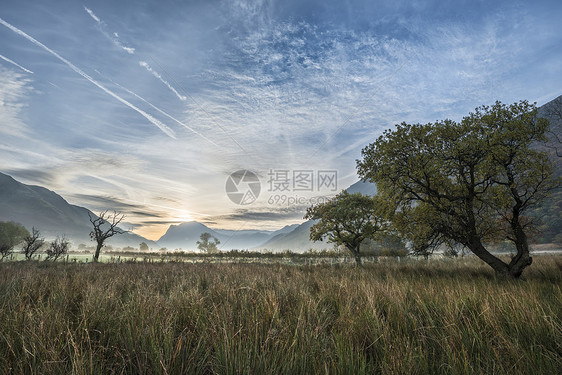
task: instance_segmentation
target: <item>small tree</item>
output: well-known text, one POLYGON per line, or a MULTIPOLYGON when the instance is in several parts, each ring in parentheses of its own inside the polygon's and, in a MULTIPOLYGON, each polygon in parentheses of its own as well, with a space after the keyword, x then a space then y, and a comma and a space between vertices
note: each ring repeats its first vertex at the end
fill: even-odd
POLYGON ((148 251, 149 249, 148 245, 144 242, 142 242, 141 244, 140 242, 139 249, 142 251, 148 251))
POLYGON ((58 236, 50 245, 46 251, 47 256, 45 260, 51 260, 55 261, 61 256, 67 254, 70 243, 63 234, 62 238, 58 236))
POLYGON ((0 261, 7 257, 12 253, 13 247, 20 243, 25 237, 29 235, 28 230, 22 225, 18 223, 12 222, 0 222, 0 261))
POLYGON ((115 211, 109 215, 107 210, 100 213, 98 217, 93 217, 88 213, 90 221, 94 228, 90 233, 90 238, 97 243, 97 244, 94 256, 94 262, 98 262, 101 249, 104 245, 105 240, 117 234, 122 234, 128 232, 117 227, 117 226, 124 218, 124 214, 115 211))
POLYGON ((360 246, 365 239, 375 237, 376 233, 385 230, 388 222, 383 218, 385 204, 377 197, 364 196, 360 193, 350 194, 344 191, 330 201, 309 207, 304 218, 319 221, 310 228, 310 239, 314 241, 321 241, 326 238, 327 242, 345 246, 351 252, 355 258, 357 265, 361 265, 360 246))
POLYGON ((41 237, 39 230, 34 227, 33 226, 31 234, 29 234, 23 239, 22 252, 25 256, 26 260, 31 260, 34 255, 44 244, 44 238, 41 237))
POLYGON ((209 253, 214 253, 218 252, 218 248, 217 245, 220 244, 220 241, 209 233, 205 232, 200 235, 200 241, 197 241, 198 249, 204 252, 209 253), (212 237, 213 241, 209 241, 212 237))

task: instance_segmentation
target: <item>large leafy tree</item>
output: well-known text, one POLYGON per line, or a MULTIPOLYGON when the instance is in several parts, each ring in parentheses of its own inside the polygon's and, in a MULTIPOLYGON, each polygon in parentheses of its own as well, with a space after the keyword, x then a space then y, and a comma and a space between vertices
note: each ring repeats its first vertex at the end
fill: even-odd
POLYGON ((385 133, 362 151, 363 160, 358 160, 358 172, 362 178, 376 183, 380 193, 398 205, 392 222, 411 242, 414 251, 426 253, 446 242, 462 244, 488 264, 499 274, 517 278, 533 260, 529 255, 528 238, 534 224, 525 214, 531 208, 539 204, 558 183, 552 176, 552 165, 547 154, 532 147, 535 142, 544 141, 549 121, 537 118, 536 106, 524 101, 508 106, 497 102, 492 106, 482 106, 458 123, 448 120, 424 125, 403 123, 385 133), (504 239, 512 240, 517 252, 510 262, 505 262, 488 251, 485 243, 504 239))
POLYGON ((353 194, 343 191, 334 198, 326 202, 309 207, 304 218, 318 221, 310 229, 310 240, 317 241, 327 240, 327 242, 345 246, 355 258, 357 265, 361 265, 360 245, 366 238, 373 239, 378 232, 382 232, 386 227, 387 223, 382 212, 386 206, 378 197, 374 198, 357 193, 353 194))
POLYGON ((22 225, 18 223, 12 222, 0 222, 0 261, 11 254, 13 250, 13 247, 22 242, 26 236, 30 236, 28 230, 22 225))

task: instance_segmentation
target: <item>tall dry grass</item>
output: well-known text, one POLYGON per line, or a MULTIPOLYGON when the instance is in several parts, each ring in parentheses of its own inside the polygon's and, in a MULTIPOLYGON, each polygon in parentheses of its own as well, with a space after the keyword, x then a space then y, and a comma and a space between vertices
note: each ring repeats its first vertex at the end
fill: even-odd
POLYGON ((475 373, 562 374, 562 257, 537 257, 522 281, 496 280, 486 266, 472 260, 420 263, 387 263, 368 265, 362 269, 349 266, 296 266, 245 264, 56 264, 17 262, 0 264, 0 373, 74 374, 157 374, 210 373, 229 374, 303 373, 470 374, 475 373))

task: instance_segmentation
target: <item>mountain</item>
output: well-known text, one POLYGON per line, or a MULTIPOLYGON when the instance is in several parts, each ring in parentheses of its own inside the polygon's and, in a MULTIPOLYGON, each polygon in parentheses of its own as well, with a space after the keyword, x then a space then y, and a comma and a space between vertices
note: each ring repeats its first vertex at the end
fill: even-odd
POLYGON ((201 223, 193 221, 170 226, 167 231, 157 242, 159 247, 165 247, 169 249, 181 248, 185 250, 196 250, 197 246, 196 242, 200 239, 201 234, 207 232, 220 241, 219 249, 223 250, 240 249, 246 249, 254 247, 267 241, 274 236, 289 232, 299 225, 297 224, 289 225, 277 231, 241 230, 212 229, 201 223))
POLYGON ((288 233, 298 226, 298 224, 291 224, 293 225, 288 225, 276 231, 239 230, 228 230, 216 229, 215 231, 223 238, 221 241, 221 247, 224 249, 243 249, 252 248, 261 244, 267 241, 276 235, 288 233))
POLYGON ((334 246, 325 242, 314 242, 309 240, 310 228, 316 222, 309 220, 299 225, 289 233, 285 233, 279 234, 273 237, 268 241, 255 248, 255 250, 281 251, 290 250, 294 252, 305 251, 311 249, 318 250, 325 249, 329 249, 334 246))
POLYGON ((538 111, 538 116, 548 119, 550 123, 549 133, 547 135, 549 140, 545 143, 539 143, 537 147, 550 153, 555 164, 556 172, 555 172, 557 176, 562 176, 562 95, 540 107, 538 111))
MULTIPOLYGON (((305 251, 311 249, 319 250, 322 249, 329 249, 333 247, 333 244, 329 244, 325 242, 314 242, 309 239, 310 228, 315 222, 311 220, 308 220, 287 233, 282 233, 273 237, 268 241, 254 248, 257 250, 284 251, 284 250, 299 251, 305 251)), ((376 194, 376 187, 373 183, 358 181, 345 190, 351 194, 358 193, 366 195, 372 195, 376 194)))
MULTIPOLYGON (((196 250, 198 241, 202 233, 207 232, 220 241, 219 250, 244 249, 282 251, 288 249, 294 251, 304 251, 310 249, 318 249, 332 248, 333 245, 322 242, 313 242, 309 240, 309 231, 314 222, 308 221, 301 224, 288 225, 276 231, 212 229, 199 222, 189 222, 170 226, 167 231, 157 242, 158 246, 170 249, 196 250)), ((373 196, 376 192, 376 185, 359 181, 346 190, 351 193, 360 193, 373 196)))
MULTIPOLYGON (((34 227, 38 228, 47 239, 52 239, 63 234, 75 243, 93 244, 89 237, 89 233, 92 229, 88 214, 98 217, 86 208, 70 204, 59 195, 43 187, 32 185, 27 185, 19 182, 6 174, 0 173, 0 221, 14 221, 20 223, 30 230, 34 227)), ((107 240, 107 244, 118 246, 132 246, 137 247, 141 242, 145 242, 150 246, 156 247, 156 243, 133 233, 126 233, 121 235, 117 235, 107 240)))
MULTIPOLYGON (((534 217, 539 225, 540 233, 535 240, 540 243, 555 243, 562 246, 562 189, 559 188, 553 191, 551 196, 540 206, 534 208, 529 214, 534 217)), ((550 129, 548 135, 548 141, 545 143, 538 143, 536 147, 549 153, 554 163, 555 170, 554 175, 560 178, 562 177, 562 96, 560 96, 539 108, 538 116, 546 118, 550 121, 550 129)))
POLYGON ((172 249, 181 248, 185 250, 193 250, 197 248, 196 241, 200 240, 200 235, 206 232, 219 239, 219 234, 203 224, 193 221, 170 226, 164 235, 157 240, 158 246, 172 249))

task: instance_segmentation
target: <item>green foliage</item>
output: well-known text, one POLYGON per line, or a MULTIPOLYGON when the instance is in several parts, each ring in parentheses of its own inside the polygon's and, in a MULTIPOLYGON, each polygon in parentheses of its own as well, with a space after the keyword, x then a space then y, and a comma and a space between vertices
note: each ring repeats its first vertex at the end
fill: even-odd
POLYGON ((140 242, 139 249, 141 251, 148 251, 149 249, 148 245, 144 242, 142 242, 141 244, 140 242))
POLYGON ((537 257, 535 264, 525 275, 526 283, 516 283, 497 280, 487 266, 469 259, 425 262, 383 262, 361 268, 350 267, 225 264, 81 264, 14 262, 0 263, 0 374, 325 374, 559 374, 562 367, 560 348, 562 313, 560 257, 537 257))
POLYGON ((468 248, 500 273, 516 277, 531 263, 528 248, 528 237, 534 225, 525 214, 540 204, 559 183, 552 176, 552 164, 546 153, 532 148, 533 142, 544 141, 549 121, 536 118, 537 108, 525 101, 507 106, 498 102, 491 107, 482 106, 458 123, 448 120, 423 125, 402 123, 393 130, 389 130, 363 150, 363 160, 358 161, 358 172, 362 178, 376 183, 380 194, 384 199, 397 203, 392 223, 411 242, 414 252, 426 254, 445 243, 451 246, 458 243, 468 248), (500 241, 507 238, 517 246, 517 256, 507 264, 491 254, 482 244, 486 241, 500 241))
POLYGON ((310 228, 310 239, 314 241, 321 241, 325 238, 330 244, 343 245, 355 256, 357 263, 361 264, 360 251, 361 243, 368 238, 373 238, 380 232, 386 230, 386 221, 381 217, 386 207, 385 203, 377 197, 364 196, 360 193, 350 194, 344 190, 332 200, 309 207, 304 218, 319 221, 310 228))
POLYGON ((400 236, 395 233, 389 232, 378 236, 377 240, 369 239, 365 239, 361 245, 361 253, 365 255, 384 256, 396 257, 397 256, 407 256, 409 253, 403 240, 400 236))
POLYGON ((217 245, 221 243, 220 242, 217 238, 213 237, 212 237, 210 233, 205 232, 200 235, 200 241, 196 242, 199 250, 205 253, 210 253, 208 254, 217 253, 218 249, 217 245), (210 241, 211 237, 214 240, 210 241))
POLYGON ((6 257, 10 255, 14 247, 23 241, 25 237, 30 235, 28 230, 22 225, 18 223, 12 222, 0 222, 0 261, 6 257))

